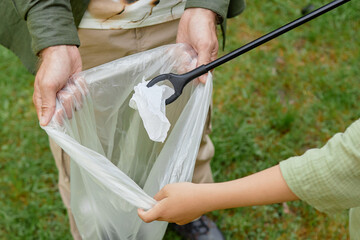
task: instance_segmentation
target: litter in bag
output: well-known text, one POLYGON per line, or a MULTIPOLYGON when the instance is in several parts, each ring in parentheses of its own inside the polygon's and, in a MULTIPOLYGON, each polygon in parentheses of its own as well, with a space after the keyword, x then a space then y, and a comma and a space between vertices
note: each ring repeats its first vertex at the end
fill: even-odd
MULTIPOLYGON (((152 197, 164 186, 169 183, 191 181, 196 158, 211 100, 212 78, 210 72, 205 85, 195 80, 188 84, 183 93, 176 101, 166 107, 166 115, 170 125, 165 143, 155 142, 150 139, 138 112, 129 106, 129 102, 134 92, 134 87, 144 79, 149 80, 160 74, 172 72, 181 74, 194 68, 196 63, 196 54, 189 46, 181 44, 165 46, 123 58, 82 72, 68 82, 67 86, 58 93, 55 114, 49 125, 43 128, 47 133, 71 158, 71 206, 78 228, 83 239, 147 239, 151 240, 162 239, 167 226, 167 222, 144 223, 137 215, 137 208, 149 209, 157 203, 152 197)), ((156 128, 156 120, 150 124, 150 128, 156 128)))
POLYGON ((167 98, 174 94, 175 90, 165 85, 160 85, 162 86, 155 85, 150 88, 146 86, 149 81, 144 81, 137 85, 134 89, 135 93, 130 100, 129 106, 134 109, 138 110, 141 117, 144 123, 144 126, 151 140, 160 142, 164 142, 167 135, 167 133, 170 128, 170 123, 166 116, 165 102, 167 98))

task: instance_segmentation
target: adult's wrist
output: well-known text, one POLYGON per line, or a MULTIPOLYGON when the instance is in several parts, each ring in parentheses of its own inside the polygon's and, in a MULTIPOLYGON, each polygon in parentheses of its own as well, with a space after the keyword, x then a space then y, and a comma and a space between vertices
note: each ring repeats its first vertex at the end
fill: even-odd
POLYGON ((42 61, 49 58, 54 55, 59 54, 65 54, 71 58, 74 59, 78 57, 79 57, 79 51, 77 46, 75 45, 57 45, 55 46, 51 46, 44 49, 39 52, 39 56, 42 61))
POLYGON ((218 16, 217 13, 216 13, 211 10, 203 8, 189 8, 185 10, 184 15, 191 15, 189 16, 195 15, 199 15, 206 18, 207 19, 214 22, 216 24, 218 20, 218 16))

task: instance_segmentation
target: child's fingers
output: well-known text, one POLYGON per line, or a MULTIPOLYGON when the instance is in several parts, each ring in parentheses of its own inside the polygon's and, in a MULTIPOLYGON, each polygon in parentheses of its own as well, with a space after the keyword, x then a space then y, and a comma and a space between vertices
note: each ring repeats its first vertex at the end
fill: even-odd
POLYGON ((154 198, 156 201, 160 201, 168 196, 168 191, 167 193, 168 185, 167 185, 161 189, 154 197, 154 198))
POLYGON ((144 222, 149 223, 153 221, 158 219, 158 215, 157 211, 152 208, 153 209, 151 209, 147 211, 146 211, 142 209, 138 209, 138 215, 144 222))

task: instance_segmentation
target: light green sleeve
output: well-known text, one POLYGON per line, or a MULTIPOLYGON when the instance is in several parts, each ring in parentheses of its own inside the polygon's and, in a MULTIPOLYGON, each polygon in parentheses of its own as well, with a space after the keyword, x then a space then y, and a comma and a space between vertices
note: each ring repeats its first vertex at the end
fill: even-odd
POLYGON ((358 208, 354 208, 350 209, 349 216, 349 223, 350 239, 352 239, 356 240, 360 239, 360 207, 356 207, 358 208))
POLYGON ((344 133, 338 133, 329 140, 325 146, 320 149, 315 149, 309 150, 301 156, 290 158, 280 163, 280 167, 285 180, 292 191, 301 199, 321 211, 329 213, 360 206, 360 119, 350 125, 344 133))

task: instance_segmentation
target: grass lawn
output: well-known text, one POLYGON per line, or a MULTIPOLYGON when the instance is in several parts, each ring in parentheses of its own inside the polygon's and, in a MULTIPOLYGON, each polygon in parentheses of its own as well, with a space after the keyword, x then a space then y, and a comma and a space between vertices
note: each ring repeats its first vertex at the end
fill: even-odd
MULTIPOLYGON (((289 157, 303 154, 307 149, 323 146, 336 132, 342 132, 354 121, 360 117, 360 110, 357 106, 360 101, 360 21, 360 1, 352 1, 340 7, 216 69, 215 74, 213 124, 212 138, 216 148, 216 154, 212 163, 215 181, 224 181, 239 178, 271 166, 289 157)), ((57 171, 48 146, 47 135, 38 125, 35 109, 32 103, 33 78, 12 53, 1 47, 0 52, 0 231, 0 239, 71 239, 66 213, 57 190, 57 171)), ((278 204, 212 212, 210 216, 217 221, 228 239, 348 239, 348 211, 329 216, 319 212, 302 201, 295 201, 285 206, 278 204)), ((228 22, 227 43, 222 55, 302 15, 300 10, 311 1, 265 1, 248 1, 246 12, 228 22)), ((174 232, 168 232, 164 239, 176 239, 174 232)), ((319 7, 327 1, 315 1, 315 7, 319 7)))

